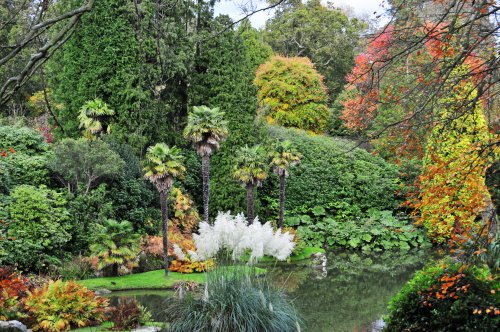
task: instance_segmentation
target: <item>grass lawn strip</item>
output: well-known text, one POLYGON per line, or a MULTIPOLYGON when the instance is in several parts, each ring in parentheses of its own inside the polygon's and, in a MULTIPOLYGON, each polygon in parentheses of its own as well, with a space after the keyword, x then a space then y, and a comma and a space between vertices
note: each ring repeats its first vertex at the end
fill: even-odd
MULTIPOLYGON (((92 290, 103 289, 107 289, 112 291, 125 290, 156 289, 171 289, 176 282, 187 281, 192 281, 200 283, 205 283, 205 273, 199 273, 184 274, 176 272, 170 272, 168 277, 165 277, 164 270, 156 270, 143 273, 126 275, 117 277, 103 277, 76 281, 80 284, 92 290)), ((309 258, 315 253, 322 253, 326 252, 322 248, 312 247, 306 247, 300 254, 290 257, 289 261, 292 262, 304 260, 309 258)), ((271 262, 276 260, 273 258, 263 257, 260 262, 271 262)), ((264 269, 257 268, 257 273, 265 273, 264 269)))
POLYGON ((174 284, 181 281, 194 281, 200 283, 205 282, 205 273, 200 273, 184 274, 176 272, 170 272, 168 277, 165 276, 165 270, 156 270, 147 272, 116 277, 105 277, 82 280, 76 281, 81 285, 93 290, 100 289, 107 289, 112 291, 117 290, 153 289, 171 289, 174 284))

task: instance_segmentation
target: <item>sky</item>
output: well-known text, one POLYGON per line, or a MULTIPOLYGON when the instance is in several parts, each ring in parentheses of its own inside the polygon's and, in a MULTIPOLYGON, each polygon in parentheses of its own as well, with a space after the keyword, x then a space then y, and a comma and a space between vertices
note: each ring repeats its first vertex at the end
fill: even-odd
MULTIPOLYGON (((222 0, 216 4, 215 9, 216 15, 221 14, 228 14, 234 21, 244 16, 243 11, 241 8, 251 3, 256 8, 264 8, 267 6, 265 1, 261 0, 222 0)), ((359 16, 373 16, 374 11, 378 13, 382 12, 381 6, 382 0, 330 0, 331 3, 342 8, 351 7, 355 14, 359 16)), ((250 20, 251 20, 253 26, 257 28, 263 27, 267 19, 272 16, 272 10, 259 12, 251 16, 250 20)), ((327 1, 321 1, 326 4, 327 1)))

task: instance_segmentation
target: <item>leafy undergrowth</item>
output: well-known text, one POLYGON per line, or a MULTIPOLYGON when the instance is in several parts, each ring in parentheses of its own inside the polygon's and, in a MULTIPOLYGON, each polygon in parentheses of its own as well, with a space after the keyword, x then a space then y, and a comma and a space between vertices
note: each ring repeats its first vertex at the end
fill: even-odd
MULTIPOLYGON (((76 281, 80 284, 90 289, 97 290, 95 289, 122 290, 145 289, 171 289, 176 283, 184 281, 192 281, 200 283, 204 283, 206 279, 205 273, 181 274, 183 273, 170 272, 168 277, 166 277, 163 270, 156 270, 147 272, 116 277, 105 277, 76 281)), ((265 273, 265 269, 256 268, 258 273, 265 273)))

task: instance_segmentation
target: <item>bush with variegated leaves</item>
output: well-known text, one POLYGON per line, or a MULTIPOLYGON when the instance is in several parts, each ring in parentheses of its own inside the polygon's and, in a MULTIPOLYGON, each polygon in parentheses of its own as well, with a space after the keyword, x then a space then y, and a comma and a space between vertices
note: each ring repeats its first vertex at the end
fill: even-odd
POLYGON ((97 297, 93 292, 75 282, 70 281, 66 282, 58 280, 56 281, 51 281, 47 284, 29 293, 25 302, 25 306, 28 312, 33 318, 35 322, 32 327, 33 331, 44 331, 53 332, 66 331, 72 328, 81 327, 98 324, 106 320, 106 313, 108 305, 108 299, 97 297))

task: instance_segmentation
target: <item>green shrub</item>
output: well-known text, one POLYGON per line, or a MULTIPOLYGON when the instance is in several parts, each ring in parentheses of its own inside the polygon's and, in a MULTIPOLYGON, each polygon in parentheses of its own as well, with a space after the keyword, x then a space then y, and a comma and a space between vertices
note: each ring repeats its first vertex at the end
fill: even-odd
POLYGON ((0 177, 5 179, 0 182, 5 182, 4 186, 8 188, 12 188, 18 185, 27 184, 36 186, 48 184, 50 179, 47 165, 48 159, 48 154, 34 155, 33 156, 20 152, 16 152, 6 158, 0 158, 0 171, 6 175, 0 173, 0 177))
POLYGON ((51 264, 59 263, 59 258, 63 255, 65 244, 72 238, 68 232, 69 226, 68 221, 70 217, 66 208, 66 201, 62 194, 43 186, 37 187, 26 185, 22 185, 17 187, 12 191, 8 208, 8 218, 7 235, 10 239, 4 244, 8 255, 6 262, 10 265, 17 265, 20 269, 37 271, 46 268, 51 264))
POLYGON ((132 298, 133 299, 122 298, 119 303, 114 309, 111 314, 110 320, 114 323, 112 327, 116 330, 127 331, 134 329, 147 322, 151 321, 152 316, 150 312, 144 307, 139 304, 136 299, 132 298))
POLYGON ((118 276, 120 266, 130 272, 138 263, 136 259, 140 251, 140 238, 139 234, 134 234, 132 224, 126 220, 119 222, 112 219, 105 220, 103 225, 96 225, 98 229, 98 234, 94 242, 90 247, 90 257, 96 260, 95 268, 99 271, 110 267, 112 276, 118 276))
POLYGON ((410 220, 393 216, 391 211, 386 211, 370 210, 367 217, 355 218, 344 220, 343 216, 332 217, 325 214, 325 210, 321 207, 316 207, 313 211, 315 217, 310 217, 306 215, 291 217, 286 220, 286 224, 291 226, 298 227, 297 231, 309 246, 327 246, 331 248, 338 248, 361 249, 364 251, 375 251, 397 249, 408 250, 412 248, 431 245, 423 230, 416 228, 410 220))
MULTIPOLYGON (((307 215, 311 217, 316 216, 313 210, 317 207, 323 207, 326 214, 336 218, 341 217, 345 220, 361 215, 370 209, 391 210, 398 205, 394 195, 398 182, 398 172, 395 166, 389 164, 379 157, 372 155, 366 151, 358 148, 354 148, 354 143, 347 141, 319 135, 309 135, 303 131, 270 126, 269 131, 272 136, 281 140, 289 139, 303 156, 300 165, 291 169, 286 188, 286 211, 288 216, 307 215)), ((275 217, 277 213, 278 187, 278 180, 275 176, 265 182, 260 194, 272 209, 267 212, 267 217, 275 217)))
POLYGON ((32 315, 36 322, 33 327, 33 331, 41 330, 51 332, 67 331, 71 328, 82 327, 92 324, 99 323, 105 320, 105 314, 108 303, 107 299, 96 297, 93 292, 75 282, 63 282, 60 280, 54 282, 52 281, 41 288, 36 289, 28 295, 25 305, 31 315, 32 315))
POLYGON ((497 277, 492 276, 486 268, 482 269, 475 266, 466 267, 450 263, 441 263, 419 271, 391 301, 388 308, 389 314, 385 319, 387 323, 386 331, 497 331, 500 324, 500 283, 497 277))
POLYGON ((203 298, 194 297, 189 293, 187 297, 173 301, 165 312, 172 332, 195 331, 206 332, 243 331, 251 332, 264 331, 272 332, 291 331, 300 331, 299 320, 291 303, 283 292, 275 290, 262 279, 258 279, 254 271, 238 267, 231 269, 224 267, 219 267, 207 275, 207 285, 203 298))
POLYGON ((73 192, 82 191, 85 195, 93 188, 97 186, 100 182, 114 178, 121 174, 125 163, 116 152, 111 149, 108 144, 101 140, 91 141, 83 139, 76 140, 72 139, 65 139, 53 147, 54 156, 50 161, 49 166, 56 176, 69 191, 73 192))
POLYGON ((86 195, 69 195, 68 210, 71 217, 69 221, 71 226, 69 230, 72 238, 72 245, 68 250, 72 253, 76 254, 81 252, 86 253, 90 244, 94 242, 97 235, 97 227, 96 225, 113 216, 113 208, 112 203, 108 198, 108 194, 105 184, 101 184, 96 189, 92 190, 86 195))
POLYGON ((131 179, 127 179, 123 177, 112 182, 106 194, 106 199, 112 207, 112 218, 119 220, 128 220, 133 224, 135 229, 141 232, 151 234, 156 234, 159 229, 159 224, 153 221, 161 221, 161 213, 159 207, 158 192, 152 187, 150 183, 141 178, 131 179))
POLYGON ((0 150, 4 150, 12 148, 18 153, 33 154, 39 154, 48 151, 49 145, 45 141, 43 136, 35 130, 28 127, 16 126, 0 126, 0 150))
POLYGON ((0 158, 0 191, 6 193, 14 187, 23 184, 36 185, 48 184, 50 179, 48 173, 47 163, 49 146, 45 141, 42 135, 36 131, 28 127, 16 126, 0 126, 0 151, 16 151, 13 153, 9 153, 8 157, 4 158, 0 158))
POLYGON ((95 273, 89 260, 82 256, 78 255, 71 258, 62 262, 60 266, 56 266, 50 271, 50 275, 54 278, 61 278, 64 280, 77 280, 88 279, 94 277, 95 273))

